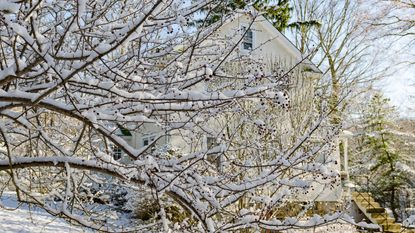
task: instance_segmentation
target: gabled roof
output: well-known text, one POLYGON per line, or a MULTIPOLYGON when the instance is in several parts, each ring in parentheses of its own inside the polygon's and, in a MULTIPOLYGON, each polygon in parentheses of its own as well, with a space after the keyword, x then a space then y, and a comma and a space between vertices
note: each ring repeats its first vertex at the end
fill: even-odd
MULTIPOLYGON (((317 66, 304 56, 296 46, 282 33, 276 28, 273 25, 267 18, 261 15, 260 15, 256 17, 255 22, 258 23, 262 24, 267 31, 286 48, 290 53, 298 62, 302 61, 301 63, 305 65, 309 68, 314 72, 318 73, 322 73, 322 72, 317 66)), ((227 24, 236 19, 243 16, 248 16, 254 19, 252 15, 253 14, 247 14, 237 13, 235 16, 230 19, 226 20, 223 24, 223 25, 227 24)))

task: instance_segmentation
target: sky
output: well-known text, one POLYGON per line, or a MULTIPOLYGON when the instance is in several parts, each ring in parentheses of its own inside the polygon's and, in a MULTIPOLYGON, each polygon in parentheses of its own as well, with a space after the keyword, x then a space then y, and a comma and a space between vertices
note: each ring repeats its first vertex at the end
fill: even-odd
POLYGON ((391 76, 383 80, 378 83, 378 87, 382 89, 387 97, 391 99, 391 104, 397 107, 402 117, 415 118, 415 66, 411 67, 406 66, 402 68, 397 72, 391 76))
POLYGON ((414 54, 415 46, 414 41, 410 38, 400 37, 402 38, 384 38, 386 39, 382 42, 391 46, 384 47, 384 54, 383 56, 386 67, 389 67, 387 72, 392 72, 377 83, 377 87, 383 91, 386 97, 390 98, 391 102, 398 110, 402 117, 415 119, 415 64, 410 64, 415 58, 415 52, 414 54))

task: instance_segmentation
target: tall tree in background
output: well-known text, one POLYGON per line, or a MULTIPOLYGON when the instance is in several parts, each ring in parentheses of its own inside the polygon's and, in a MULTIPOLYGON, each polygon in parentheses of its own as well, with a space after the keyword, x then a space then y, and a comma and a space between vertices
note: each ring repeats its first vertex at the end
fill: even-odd
POLYGON ((347 95, 357 86, 371 81, 378 78, 375 64, 376 60, 374 48, 369 45, 369 32, 370 28, 361 24, 362 15, 360 9, 360 4, 356 1, 347 0, 343 1, 317 0, 293 0, 293 5, 294 13, 293 20, 300 23, 293 24, 295 41, 297 45, 303 53, 310 54, 310 59, 315 62, 324 73, 324 77, 320 82, 321 91, 329 100, 331 109, 334 111, 331 118, 332 124, 340 124, 343 118, 342 116, 348 105, 348 101, 340 101, 347 95), (308 22, 318 21, 319 27, 310 27, 308 22), (371 53, 370 57, 367 55, 371 53))
POLYGON ((366 2, 366 7, 368 14, 368 16, 365 22, 373 26, 377 29, 377 37, 380 38, 387 37, 392 44, 399 44, 402 53, 409 56, 405 61, 406 63, 415 64, 414 59, 415 53, 413 49, 415 45, 415 0, 374 0, 366 2), (403 49, 406 47, 412 49, 403 49))

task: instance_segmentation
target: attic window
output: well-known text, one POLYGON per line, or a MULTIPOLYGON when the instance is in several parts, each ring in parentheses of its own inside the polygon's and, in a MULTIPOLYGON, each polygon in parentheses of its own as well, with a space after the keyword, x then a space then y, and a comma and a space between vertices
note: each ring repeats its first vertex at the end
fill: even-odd
POLYGON ((112 155, 114 159, 114 160, 118 160, 121 159, 123 151, 121 150, 122 149, 114 145, 111 146, 112 151, 112 155))
POLYGON ((253 48, 253 32, 250 28, 243 26, 242 29, 242 33, 245 33, 242 42, 242 48, 245 50, 252 50, 253 48))

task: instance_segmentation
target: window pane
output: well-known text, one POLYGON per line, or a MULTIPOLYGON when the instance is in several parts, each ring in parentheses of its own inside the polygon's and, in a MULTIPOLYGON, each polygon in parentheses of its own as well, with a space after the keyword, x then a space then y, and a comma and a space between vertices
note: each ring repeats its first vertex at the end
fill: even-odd
POLYGON ((252 50, 252 43, 248 43, 244 42, 243 44, 243 48, 247 50, 252 50))
POLYGON ((148 136, 144 136, 142 140, 143 144, 143 146, 147 146, 148 145, 152 142, 155 141, 155 137, 157 136, 150 136, 146 135, 148 136))
POLYGON ((252 50, 253 48, 253 31, 251 29, 247 29, 247 27, 242 27, 243 31, 243 33, 245 33, 244 37, 242 41, 242 45, 243 49, 248 50, 252 50), (246 34, 245 32, 246 30, 246 34))
POLYGON ((216 140, 216 138, 212 137, 207 137, 207 149, 210 149, 217 145, 216 140))
POLYGON ((118 160, 121 159, 122 155, 122 151, 119 147, 113 146, 112 147, 112 153, 114 160, 118 160))
POLYGON ((245 40, 248 41, 252 42, 253 34, 252 30, 250 29, 249 29, 246 34, 245 36, 245 40))

